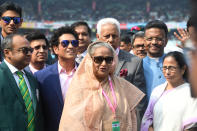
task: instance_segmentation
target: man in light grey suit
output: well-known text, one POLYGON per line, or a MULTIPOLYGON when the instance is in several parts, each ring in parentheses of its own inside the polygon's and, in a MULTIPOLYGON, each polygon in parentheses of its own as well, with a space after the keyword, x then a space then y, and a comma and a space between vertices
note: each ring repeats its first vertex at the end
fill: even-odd
MULTIPOLYGON (((124 78, 131 83, 137 87, 146 94, 146 88, 144 75, 142 63, 142 59, 139 58, 129 53, 119 49, 120 39, 120 24, 116 19, 112 18, 105 18, 100 20, 99 20, 97 24, 97 33, 96 35, 97 39, 108 43, 115 49, 119 60, 117 68, 115 73, 116 73, 117 76, 120 76, 124 78)), ((137 109, 138 125, 139 128, 140 126, 140 122, 142 118, 144 112, 146 108, 146 101, 145 99, 138 105, 137 109)))

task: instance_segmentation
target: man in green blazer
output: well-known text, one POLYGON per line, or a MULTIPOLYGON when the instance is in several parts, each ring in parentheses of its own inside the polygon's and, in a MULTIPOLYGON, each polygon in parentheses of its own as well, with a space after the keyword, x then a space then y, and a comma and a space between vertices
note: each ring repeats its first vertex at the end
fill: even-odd
POLYGON ((30 47, 29 43, 23 35, 15 34, 8 35, 3 41, 2 46, 5 60, 0 64, 0 131, 43 131, 43 124, 40 104, 39 101, 38 83, 30 73, 24 71, 23 69, 29 64, 31 56, 32 50, 30 47))

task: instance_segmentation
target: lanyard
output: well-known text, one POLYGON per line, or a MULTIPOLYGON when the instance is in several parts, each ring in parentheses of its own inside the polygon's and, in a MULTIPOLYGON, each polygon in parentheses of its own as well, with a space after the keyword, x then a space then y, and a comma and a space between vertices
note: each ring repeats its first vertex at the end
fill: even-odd
POLYGON ((111 79, 112 78, 108 77, 109 82, 111 91, 112 93, 113 98, 114 102, 114 107, 113 105, 106 93, 105 93, 103 89, 102 88, 102 93, 107 101, 108 104, 115 116, 115 112, 117 105, 117 103, 114 91, 111 79))

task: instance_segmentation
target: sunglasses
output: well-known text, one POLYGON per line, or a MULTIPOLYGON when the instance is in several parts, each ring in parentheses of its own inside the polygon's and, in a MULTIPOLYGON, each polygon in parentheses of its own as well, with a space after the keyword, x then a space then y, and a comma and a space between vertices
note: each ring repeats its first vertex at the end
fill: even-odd
POLYGON ((36 46, 32 49, 34 50, 38 50, 42 48, 43 50, 47 50, 48 48, 48 46, 44 45, 39 45, 37 46, 36 46))
POLYGON ((95 56, 94 58, 93 56, 93 61, 98 64, 100 64, 105 60, 106 63, 108 64, 112 64, 113 60, 113 57, 109 56, 107 57, 99 56, 95 56))
POLYGON ((10 17, 6 16, 1 18, 6 24, 9 24, 11 21, 12 19, 15 24, 19 24, 21 22, 21 18, 19 17, 10 17))
POLYGON ((78 47, 79 43, 78 40, 70 40, 72 41, 67 40, 63 40, 62 39, 61 44, 65 49, 66 46, 67 48, 70 43, 71 43, 73 47, 78 47))
MULTIPOLYGON (((20 48, 16 51, 21 51, 22 53, 26 55, 30 52, 31 54, 33 51, 33 49, 31 48, 25 47, 21 47, 23 48, 20 48)), ((12 50, 13 50, 13 49, 12 48, 12 50)))

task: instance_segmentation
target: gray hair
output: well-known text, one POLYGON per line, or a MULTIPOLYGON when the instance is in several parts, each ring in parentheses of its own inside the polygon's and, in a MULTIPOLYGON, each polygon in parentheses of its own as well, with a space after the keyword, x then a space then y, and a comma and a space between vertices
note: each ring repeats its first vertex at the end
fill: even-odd
POLYGON ((114 18, 104 18, 100 20, 99 20, 97 24, 97 32, 100 36, 101 32, 101 29, 102 25, 109 24, 114 24, 116 26, 120 36, 120 23, 118 22, 119 21, 114 18))
POLYGON ((96 49, 101 47, 105 47, 109 49, 113 55, 114 56, 115 55, 115 51, 111 45, 107 43, 101 41, 97 41, 95 42, 94 42, 91 44, 90 45, 88 48, 88 52, 91 57, 92 57, 96 49))
POLYGON ((131 43, 133 47, 133 44, 136 38, 144 38, 144 32, 142 31, 140 31, 138 32, 131 37, 131 43))

